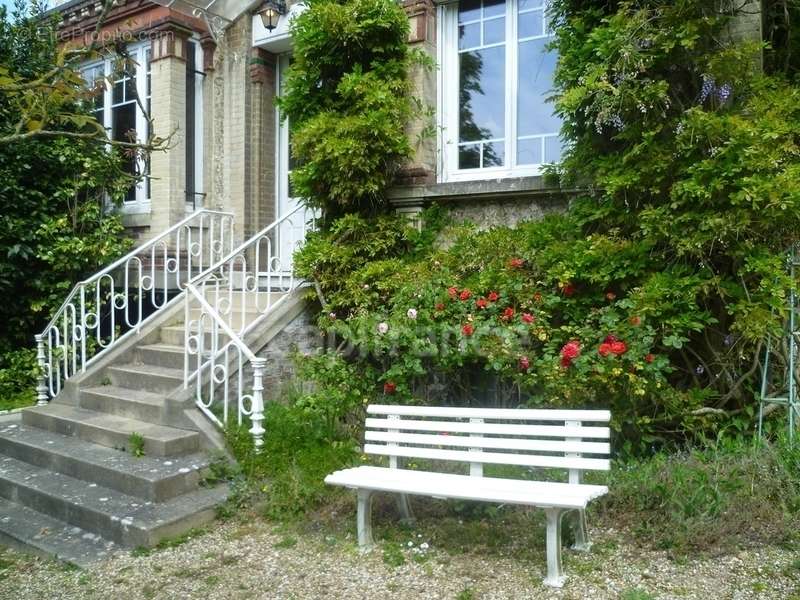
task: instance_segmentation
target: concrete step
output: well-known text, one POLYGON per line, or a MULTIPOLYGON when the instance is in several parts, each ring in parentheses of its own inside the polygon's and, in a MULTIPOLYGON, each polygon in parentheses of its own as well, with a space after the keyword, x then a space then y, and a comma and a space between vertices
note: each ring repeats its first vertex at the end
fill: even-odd
POLYGON ((143 436, 145 454, 151 456, 171 456, 198 451, 200 439, 198 432, 163 426, 109 414, 89 410, 64 404, 50 403, 49 405, 29 408, 22 411, 22 424, 65 435, 77 437, 86 441, 108 447, 130 450, 130 437, 133 432, 143 436))
POLYGON ((166 408, 166 400, 163 394, 157 394, 141 390, 115 386, 99 386, 88 388, 81 388, 79 394, 79 405, 83 408, 157 424, 162 423, 166 408))
POLYGON ((100 536, 13 502, 0 498, 0 544, 26 552, 49 558, 53 557, 84 568, 111 556, 119 547, 113 542, 105 540, 100 536))
POLYGON ((125 364, 106 368, 106 372, 113 385, 138 390, 143 390, 148 392, 165 394, 173 391, 183 385, 184 374, 182 369, 176 369, 162 366, 150 365, 125 364))
MULTIPOLYGON (((184 327, 182 323, 181 324, 166 326, 160 328, 160 335, 161 343, 167 345, 184 347, 185 339, 184 327)), ((207 351, 210 348, 212 336, 207 330, 204 334, 204 346, 207 351)), ((219 336, 219 346, 225 345, 229 339, 227 335, 220 331, 219 336)))
POLYGON ((78 479, 146 500, 160 502, 197 489, 203 472, 208 467, 209 461, 206 455, 198 453, 179 457, 162 458, 146 456, 136 457, 124 452, 55 433, 15 423, 0 425, 0 454, 78 479))
POLYGON ((138 360, 143 364, 150 365, 157 365, 173 369, 178 369, 182 370, 184 367, 184 353, 183 342, 179 345, 174 345, 159 343, 158 344, 142 345, 137 347, 138 360))
POLYGON ((227 486, 204 488, 161 503, 147 501, 58 473, 5 456, 0 456, 0 497, 22 505, 76 527, 88 530, 125 547, 152 546, 162 539, 179 534, 213 520, 215 506, 224 501, 227 495, 227 486))

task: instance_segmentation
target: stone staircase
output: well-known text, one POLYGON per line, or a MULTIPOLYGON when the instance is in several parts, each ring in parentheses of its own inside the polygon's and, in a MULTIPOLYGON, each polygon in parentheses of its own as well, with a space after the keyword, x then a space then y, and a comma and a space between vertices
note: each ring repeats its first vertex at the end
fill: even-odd
MULTIPOLYGON (((184 328, 182 312, 139 336, 136 341, 82 376, 46 406, 33 407, 0 421, 0 543, 55 556, 83 567, 119 549, 154 545, 164 538, 175 536, 213 520, 216 506, 227 498, 226 485, 206 487, 201 484, 209 465, 208 449, 221 446, 204 428, 205 418, 195 408, 190 394, 183 390, 184 328), (143 442, 144 456, 136 457, 132 435, 143 442)), ((258 315, 254 307, 247 306, 235 317, 251 321, 258 315)))

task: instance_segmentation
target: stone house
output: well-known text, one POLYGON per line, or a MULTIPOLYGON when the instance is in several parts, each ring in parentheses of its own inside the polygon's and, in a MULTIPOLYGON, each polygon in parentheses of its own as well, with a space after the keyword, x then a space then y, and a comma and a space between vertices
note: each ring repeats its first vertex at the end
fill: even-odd
MULTIPOLYGON (((304 352, 322 344, 305 304, 305 283, 294 279, 290 263, 293 247, 302 240, 308 221, 290 186, 289 130, 274 107, 293 50, 289 23, 304 7, 270 0, 270 29, 264 27, 265 5, 237 0, 215 0, 202 5, 193 0, 117 0, 100 28, 96 23, 104 5, 97 0, 71 0, 52 8, 62 16, 59 34, 64 42, 85 43, 93 34, 130 57, 121 63, 108 57, 85 64, 82 72, 95 91, 94 112, 113 138, 169 136, 170 149, 131 161, 127 168, 145 176, 129 190, 121 209, 124 223, 140 244, 127 255, 77 283, 36 340, 40 373, 36 405, 0 423, 0 538, 83 565, 103 558, 118 547, 150 546, 213 519, 215 505, 227 498, 227 485, 200 486, 211 461, 205 451, 226 448, 219 428, 234 421, 248 426, 257 449, 263 441, 264 400, 279 399, 292 370, 286 355, 293 346, 304 352)), ((407 123, 411 139, 419 140, 414 158, 405 166, 389 197, 399 211, 413 214, 430 201, 446 202, 454 214, 484 224, 511 223, 563 207, 569 191, 548 188, 541 174, 543 164, 559 161, 559 123, 547 101, 556 57, 545 48, 551 36, 544 0, 401 0, 411 24, 409 42, 434 57, 438 69, 412 73, 415 93, 435 110, 435 137, 416 136, 428 122, 407 123)), ((734 25, 736 35, 761 37, 759 2, 751 1, 754 10, 734 25)))

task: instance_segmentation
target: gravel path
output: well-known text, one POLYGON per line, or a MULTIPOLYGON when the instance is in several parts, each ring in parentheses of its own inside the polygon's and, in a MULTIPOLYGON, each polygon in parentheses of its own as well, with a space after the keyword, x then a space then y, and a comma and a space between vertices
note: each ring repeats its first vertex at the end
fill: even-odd
POLYGON ((664 552, 646 551, 627 541, 624 531, 592 530, 596 546, 587 554, 565 552, 565 567, 571 577, 563 589, 555 591, 541 586, 544 556, 534 559, 471 553, 451 555, 422 541, 420 533, 408 532, 402 542, 385 543, 366 556, 359 555, 350 532, 338 534, 322 531, 300 533, 254 517, 249 522, 224 522, 182 544, 143 555, 125 552, 84 572, 53 562, 0 551, 0 599, 185 599, 305 598, 388 599, 524 599, 529 598, 646 600, 653 598, 720 599, 800 599, 800 556, 793 551, 770 547, 746 550, 733 555, 680 562, 671 561, 664 552))

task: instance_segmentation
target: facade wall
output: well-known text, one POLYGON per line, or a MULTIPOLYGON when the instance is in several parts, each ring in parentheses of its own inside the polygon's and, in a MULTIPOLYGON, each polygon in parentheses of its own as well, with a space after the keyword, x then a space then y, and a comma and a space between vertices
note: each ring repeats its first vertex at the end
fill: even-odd
MULTIPOLYGON (((277 81, 277 54, 253 46, 253 13, 245 12, 215 40, 202 21, 142 0, 120 0, 105 28, 107 37, 160 32, 152 38, 152 115, 157 136, 170 138, 170 150, 151 156, 152 196, 150 213, 125 215, 124 221, 140 239, 154 236, 187 215, 185 134, 186 130, 186 63, 184 41, 191 36, 202 44, 204 69, 202 122, 204 206, 234 212, 236 240, 245 239, 276 219, 277 135, 275 101, 277 81)), ((414 148, 414 156, 400 173, 390 198, 398 210, 413 214, 432 201, 449 204, 457 218, 472 218, 481 223, 514 222, 524 217, 535 218, 553 207, 564 207, 571 192, 551 187, 539 176, 443 183, 437 171, 439 163, 434 115, 441 92, 437 88, 440 67, 426 68, 417 65, 411 74, 412 91, 426 110, 406 127, 414 148)), ((409 45, 425 52, 435 64, 438 58, 437 19, 443 9, 430 0, 401 0, 410 22, 409 45)), ((88 0, 71 2, 59 8, 65 16, 62 35, 71 40, 83 40, 93 30, 97 7, 88 0)), ((730 33, 737 38, 761 40, 760 0, 745 0, 744 14, 732 23, 730 33)), ((282 52, 290 46, 274 45, 282 52)))

